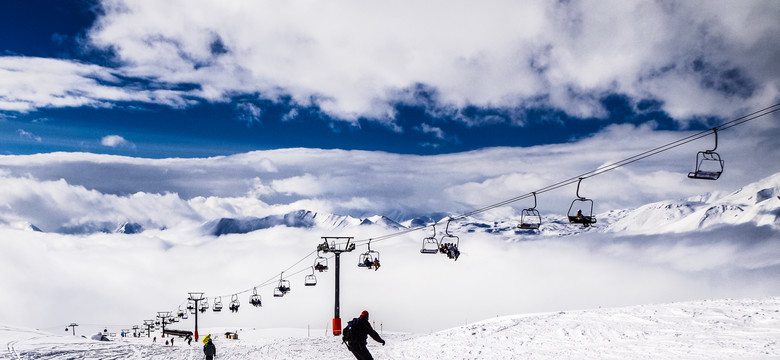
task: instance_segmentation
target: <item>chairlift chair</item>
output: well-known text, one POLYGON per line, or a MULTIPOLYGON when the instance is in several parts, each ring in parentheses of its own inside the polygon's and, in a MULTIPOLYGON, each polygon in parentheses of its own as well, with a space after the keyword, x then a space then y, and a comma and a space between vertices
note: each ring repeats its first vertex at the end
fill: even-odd
POLYGON ((448 221, 445 230, 445 234, 441 238, 439 244, 440 245, 439 250, 442 253, 447 255, 449 259, 457 260, 460 254, 459 245, 459 237, 448 232, 448 227, 452 219, 448 219, 448 221))
POLYGON ((191 300, 188 300, 187 308, 186 308, 191 314, 195 314, 197 310, 196 309, 195 305, 195 301, 191 300))
POLYGON ((215 312, 221 312, 223 305, 221 300, 221 296, 214 301, 214 304, 212 310, 215 312))
POLYGON ((304 285, 307 286, 314 286, 317 284, 317 280, 315 275, 313 274, 309 274, 311 275, 306 275, 305 278, 304 285))
POLYGON ((379 258, 379 252, 371 249, 370 244, 372 239, 369 239, 368 246, 368 250, 360 255, 358 265, 360 267, 364 267, 368 269, 372 269, 376 267, 378 270, 379 258))
MULTIPOLYGON (((178 310, 177 315, 180 319, 188 319, 188 311, 182 310, 181 309, 180 305, 178 310)), ((188 309, 190 309, 189 304, 187 308, 188 309)))
POLYGON ((577 195, 577 199, 573 200, 567 213, 570 223, 575 223, 582 224, 585 228, 598 221, 593 215, 593 200, 580 196, 579 193, 580 185, 583 178, 579 178, 576 195, 577 195), (587 212, 582 212, 583 207, 587 212))
POLYGON ((253 290, 253 293, 250 297, 249 303, 254 306, 257 307, 261 307, 262 305, 262 303, 260 295, 257 294, 257 289, 256 286, 253 290))
POLYGON ((208 298, 204 298, 200 303, 199 311, 202 313, 206 312, 209 308, 209 305, 208 298))
POLYGON ((327 258, 324 257, 319 255, 319 250, 318 252, 318 256, 315 260, 314 265, 314 269, 320 272, 323 272, 328 270, 328 263, 327 258))
POLYGON ((238 299, 238 295, 237 294, 233 294, 235 295, 232 295, 230 304, 229 305, 229 310, 231 310, 233 312, 237 312, 240 306, 240 303, 238 299))
POLYGON ((439 253, 439 243, 436 237, 435 223, 432 225, 434 234, 430 237, 426 237, 423 239, 422 246, 420 252, 424 254, 435 254, 439 253))
POLYGON ((288 292, 291 290, 290 284, 289 280, 285 280, 283 277, 283 272, 280 276, 280 280, 278 285, 275 289, 274 292, 274 296, 277 297, 283 297, 288 292))
POLYGON ((717 180, 722 173, 724 168, 724 162, 716 151, 718 145, 717 128, 712 128, 715 136, 715 146, 713 149, 704 151, 699 151, 696 158, 695 169, 693 172, 689 172, 688 178, 694 179, 713 180, 717 180))
POLYGON ((533 192, 534 202, 534 206, 530 208, 523 209, 521 213, 521 221, 517 228, 525 230, 536 230, 540 228, 541 222, 541 217, 539 213, 536 209, 537 203, 536 198, 536 194, 537 193, 533 192))

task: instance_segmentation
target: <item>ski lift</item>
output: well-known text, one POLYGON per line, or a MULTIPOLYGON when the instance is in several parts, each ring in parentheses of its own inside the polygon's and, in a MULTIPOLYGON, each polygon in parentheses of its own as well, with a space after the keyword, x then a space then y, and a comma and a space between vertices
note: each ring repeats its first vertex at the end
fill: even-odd
POLYGON ((427 237, 423 239, 422 246, 420 252, 424 254, 437 254, 439 251, 439 243, 435 236, 436 236, 435 224, 432 225, 433 230, 433 234, 431 237, 427 237))
POLYGON ((305 276, 304 286, 314 286, 317 284, 317 280, 315 275, 314 274, 314 267, 312 267, 312 274, 308 275, 305 276))
POLYGON ((254 306, 257 307, 261 307, 262 305, 262 303, 260 295, 257 294, 257 289, 256 286, 253 290, 253 293, 250 297, 249 303, 254 306))
POLYGON ((523 209, 521 213, 521 221, 517 228, 525 230, 536 230, 540 228, 541 222, 541 217, 539 213, 536 209, 537 203, 536 193, 532 192, 534 199, 534 206, 530 208, 523 209))
POLYGON ((440 244, 439 251, 447 255, 449 259, 457 260, 460 254, 459 245, 459 237, 451 234, 448 231, 448 227, 452 219, 450 218, 447 223, 445 230, 445 235, 443 235, 439 243, 440 244))
POLYGON ((196 313, 195 302, 194 300, 188 300, 187 308, 186 308, 191 314, 195 314, 196 313))
POLYGON ((314 270, 316 270, 320 272, 323 272, 328 270, 328 263, 327 258, 323 257, 324 256, 319 255, 319 249, 318 251, 318 255, 314 263, 314 270))
MULTIPOLYGON (((187 319, 188 317, 188 312, 181 309, 181 306, 179 306, 179 309, 177 313, 178 318, 183 319, 187 319)), ((188 304, 188 309, 190 308, 188 304)))
POLYGON ((223 305, 221 300, 221 296, 214 301, 214 304, 212 310, 215 312, 221 312, 223 305))
POLYGON ((577 195, 577 199, 573 200, 567 213, 570 223, 577 223, 582 224, 585 228, 598 221, 596 219, 593 215, 593 202, 592 200, 579 195, 579 191, 581 182, 584 178, 579 178, 576 195, 577 195), (582 208, 585 208, 587 212, 583 213, 582 208), (572 211, 576 208, 576 212, 572 211))
POLYGON ((368 269, 372 269, 378 270, 379 266, 380 266, 379 261, 379 252, 377 251, 371 250, 370 245, 372 239, 369 239, 367 252, 361 254, 359 258, 358 267, 364 267, 368 269))
POLYGON ((240 304, 239 299, 238 301, 238 296, 239 295, 235 294, 233 295, 232 295, 230 304, 229 305, 229 310, 232 312, 237 312, 239 308, 240 304))
POLYGON ((689 172, 688 177, 692 179, 717 180, 722 173, 724 168, 724 161, 721 159, 719 154, 715 152, 718 145, 717 128, 712 128, 715 138, 715 146, 712 150, 701 151, 697 152, 695 172, 689 172))
POLYGON ((208 299, 206 296, 200 304, 199 311, 202 313, 206 312, 209 308, 209 304, 208 299))
POLYGON ((287 280, 283 279, 283 271, 280 276, 280 280, 279 285, 275 288, 274 293, 274 297, 283 297, 288 292, 291 290, 290 286, 290 282, 287 280))

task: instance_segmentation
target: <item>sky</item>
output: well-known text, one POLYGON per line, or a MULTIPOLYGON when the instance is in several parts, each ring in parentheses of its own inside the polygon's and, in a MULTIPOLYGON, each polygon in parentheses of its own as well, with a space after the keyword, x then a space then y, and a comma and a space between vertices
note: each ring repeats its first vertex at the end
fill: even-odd
POLYGON ((320 4, 312 1, 210 1, 35 0, 2 2, 0 13, 0 154, 30 154, 60 151, 100 153, 152 158, 203 157, 294 147, 378 151, 416 155, 448 154, 499 146, 521 147, 570 142, 595 134, 614 124, 647 125, 658 131, 701 130, 778 102, 778 46, 780 5, 773 1, 695 1, 680 3, 641 1, 492 1, 477 5, 468 1, 391 2, 368 3, 346 0, 320 4))

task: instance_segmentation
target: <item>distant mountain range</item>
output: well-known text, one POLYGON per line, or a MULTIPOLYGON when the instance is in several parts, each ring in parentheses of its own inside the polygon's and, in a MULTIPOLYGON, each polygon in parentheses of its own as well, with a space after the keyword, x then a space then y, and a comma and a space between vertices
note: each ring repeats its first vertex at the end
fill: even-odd
MULTIPOLYGON (((565 236, 590 231, 637 234, 654 234, 687 232, 727 225, 752 224, 756 226, 768 226, 776 230, 780 229, 780 172, 731 193, 709 193, 681 200, 656 202, 633 209, 614 210, 595 215, 598 221, 594 226, 586 228, 576 224, 570 224, 564 215, 542 214, 542 224, 538 230, 521 230, 517 228, 521 217, 492 219, 482 216, 460 220, 451 224, 450 230, 461 232, 487 232, 507 235, 548 236, 565 236)), ((342 229, 355 226, 378 225, 390 231, 425 226, 442 220, 441 216, 425 216, 398 222, 380 214, 363 218, 302 210, 260 217, 218 218, 206 222, 200 227, 203 233, 215 236, 230 234, 240 234, 280 226, 302 228, 318 228, 330 230, 342 229)), ((53 232, 65 234, 114 233, 137 234, 147 229, 140 222, 128 221, 118 222, 84 222, 77 225, 63 226, 53 232)), ((7 225, 32 231, 43 231, 32 222, 6 221, 7 225)), ((444 228, 437 226, 437 231, 443 234, 444 228)))

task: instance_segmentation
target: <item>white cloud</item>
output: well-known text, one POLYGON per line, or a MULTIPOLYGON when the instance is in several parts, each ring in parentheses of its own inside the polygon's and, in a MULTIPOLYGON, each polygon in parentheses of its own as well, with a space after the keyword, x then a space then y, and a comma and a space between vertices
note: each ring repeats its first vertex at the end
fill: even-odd
POLYGON ((327 189, 326 179, 320 179, 308 173, 301 176, 297 176, 289 178, 281 179, 272 181, 271 186, 276 192, 291 194, 297 194, 307 196, 315 196, 322 195, 327 189))
POLYGON ((20 137, 24 139, 36 141, 34 142, 42 142, 42 138, 33 134, 22 129, 18 129, 17 132, 20 137))
POLYGON ((101 140, 101 144, 104 146, 116 148, 118 147, 129 148, 135 148, 135 145, 127 140, 121 136, 117 135, 106 135, 101 140))
POLYGON ((237 108, 239 112, 238 118, 242 121, 247 123, 247 126, 251 126, 256 123, 261 124, 262 109, 256 105, 251 103, 242 103, 237 105, 237 108))
POLYGON ((176 107, 181 107, 188 103, 181 92, 166 90, 146 90, 126 86, 117 76, 120 72, 95 65, 85 64, 73 61, 41 58, 8 56, 0 58, 0 110, 26 112, 45 107, 69 107, 92 106, 97 107, 112 106, 115 102, 134 101, 163 104, 176 107))
POLYGON ((319 4, 301 0, 282 2, 260 1, 225 4, 211 1, 127 2, 120 0, 105 0, 105 13, 88 35, 94 45, 114 49, 127 74, 169 82, 202 84, 197 96, 220 101, 234 93, 256 93, 271 100, 287 94, 300 106, 317 105, 330 114, 352 122, 360 115, 390 122, 393 101, 410 101, 407 90, 421 84, 436 90, 437 107, 462 108, 469 105, 499 107, 552 106, 581 117, 604 115, 600 97, 611 92, 622 92, 638 99, 659 98, 673 116, 719 115, 728 116, 772 102, 780 90, 776 47, 770 45, 780 32, 780 5, 766 1, 729 2, 698 1, 672 4, 653 2, 595 1, 549 2, 496 0, 477 4, 464 1, 404 1, 365 3, 347 0, 319 4), (705 64, 705 70, 697 69, 694 64, 705 64))

